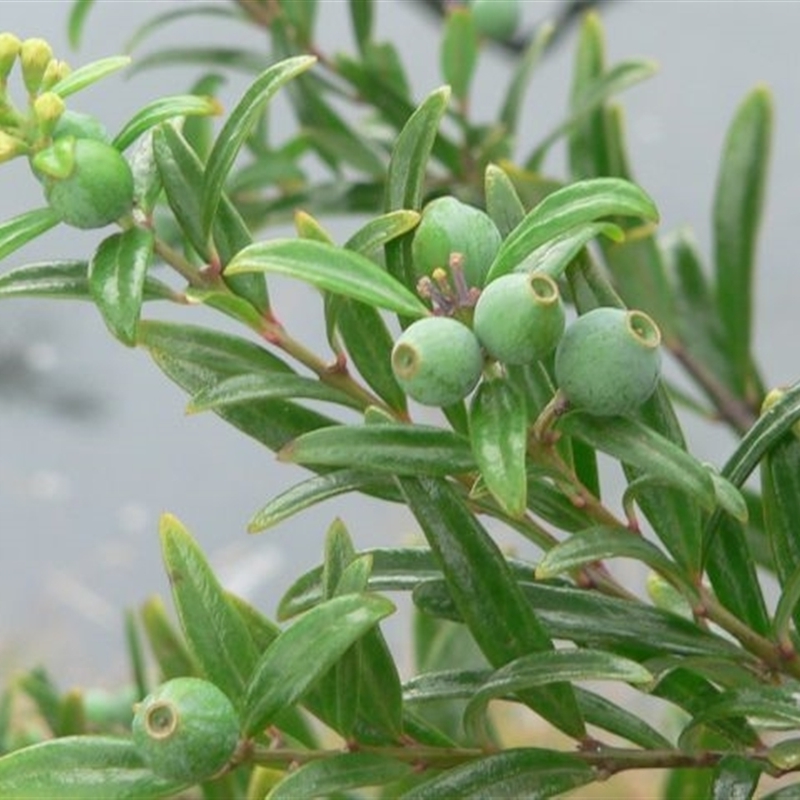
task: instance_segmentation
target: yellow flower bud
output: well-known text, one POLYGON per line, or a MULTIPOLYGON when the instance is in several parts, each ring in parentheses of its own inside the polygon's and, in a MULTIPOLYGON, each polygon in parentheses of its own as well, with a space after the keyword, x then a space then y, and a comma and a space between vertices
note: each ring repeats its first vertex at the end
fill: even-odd
POLYGON ((41 81, 40 91, 45 92, 49 91, 70 72, 70 66, 64 61, 51 59, 46 68, 41 81))
POLYGON ((24 83, 29 93, 34 94, 39 91, 45 71, 53 57, 53 51, 48 42, 40 38, 30 38, 23 41, 21 45, 20 58, 24 83))
POLYGON ((20 139, 4 131, 0 130, 0 164, 8 161, 22 154, 26 149, 26 144, 20 139))
POLYGON ((21 48, 21 42, 15 35, 7 32, 2 32, 0 35, 0 79, 4 80, 8 76, 19 53, 21 48))
POLYGON ((65 109, 65 104, 63 98, 52 92, 45 92, 37 97, 33 104, 33 110, 40 132, 44 136, 50 136, 58 121, 65 109))

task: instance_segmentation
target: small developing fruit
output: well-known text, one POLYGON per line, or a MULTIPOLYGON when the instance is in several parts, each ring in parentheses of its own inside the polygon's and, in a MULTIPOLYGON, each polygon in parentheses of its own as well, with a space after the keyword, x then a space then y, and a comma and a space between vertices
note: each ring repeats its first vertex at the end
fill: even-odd
POLYGON ((653 320, 642 311, 602 307, 595 309, 580 317, 568 327, 557 348, 555 359, 555 378, 561 391, 573 406, 598 416, 610 416, 631 413, 649 397, 655 389, 660 373, 660 332, 653 320))
POLYGON ((158 687, 135 707, 135 714, 132 725, 133 739, 142 757, 153 772, 165 778, 181 782, 196 783, 204 781, 217 773, 227 764, 234 753, 239 739, 239 723, 236 711, 227 696, 212 683, 198 678, 183 677, 170 680, 158 687))
MULTIPOLYGON (((51 177, 45 180, 45 195, 50 206, 65 223, 78 228, 89 229, 102 227, 115 221, 128 212, 132 208, 134 187, 131 169, 122 154, 109 144, 93 139, 75 139, 74 144, 72 168, 67 176, 62 178, 51 177)), ((56 145, 62 145, 67 139, 58 139, 56 145)), ((36 157, 45 156, 44 151, 36 157)))
POLYGON ((490 282, 482 292, 475 307, 473 329, 480 342, 492 357, 504 363, 513 365, 530 363, 547 357, 556 347, 565 329, 565 313, 557 284, 545 273, 509 273, 490 282))
POLYGON ((520 24, 521 12, 521 5, 520 0, 472 0, 470 5, 476 28, 480 34, 497 39, 507 39, 513 36, 520 24))
POLYGON ((477 384, 482 373, 483 359, 479 343, 472 331, 457 320, 445 317, 426 317, 415 322, 404 331, 394 345, 391 360, 393 370, 398 383, 411 398, 424 405, 441 407, 453 404, 467 396, 477 384))
POLYGON ((466 204, 450 196, 435 198, 426 205, 412 241, 412 259, 417 279, 430 276, 436 268, 449 269, 450 253, 460 253, 463 258, 463 271, 469 287, 482 287, 489 268, 501 244, 501 235, 491 218, 482 210, 466 204))

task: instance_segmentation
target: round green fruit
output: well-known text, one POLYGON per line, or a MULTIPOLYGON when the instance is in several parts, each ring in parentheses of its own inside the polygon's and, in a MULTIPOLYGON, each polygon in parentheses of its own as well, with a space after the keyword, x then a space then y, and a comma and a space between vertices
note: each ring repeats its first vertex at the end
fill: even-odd
POLYGON ((472 0, 470 5, 476 28, 480 34, 497 39, 508 39, 514 35, 521 21, 521 5, 519 0, 472 0))
POLYGON ((492 357, 504 363, 514 365, 531 363, 548 356, 556 347, 565 329, 565 313, 557 284, 545 273, 510 273, 493 280, 482 292, 475 307, 473 329, 479 341, 492 357))
MULTIPOLYGON (((131 169, 122 154, 109 144, 93 139, 75 139, 74 144, 72 169, 66 177, 48 179, 45 183, 45 195, 50 206, 66 224, 83 229, 104 227, 130 211, 133 201, 134 184, 131 169)), ((57 140, 56 146, 67 140, 57 140)))
POLYGON ((110 138, 105 126, 95 117, 91 115, 66 109, 61 115, 52 133, 54 139, 73 136, 77 139, 91 139, 108 143, 110 138))
POLYGON ((412 241, 412 259, 417 279, 430 275, 438 268, 448 269, 451 253, 460 253, 463 258, 463 267, 467 285, 471 287, 482 287, 489 268, 501 244, 501 235, 491 218, 482 210, 466 204, 449 195, 435 199, 426 205, 412 241))
POLYGON ((649 397, 655 389, 660 373, 660 332, 654 321, 642 311, 608 308, 597 308, 580 317, 568 327, 557 348, 555 359, 555 377, 561 391, 573 406, 599 416, 610 416, 631 413, 649 397))
POLYGON ((133 739, 146 764, 157 774, 171 780, 193 783, 204 781, 219 772, 229 761, 235 752, 239 738, 239 723, 237 713, 228 697, 212 683, 201 679, 185 677, 173 679, 161 685, 136 706, 132 725, 133 739))
POLYGON ((406 329, 394 344, 391 361, 395 377, 402 388, 411 398, 424 405, 441 407, 453 404, 467 396, 478 383, 483 369, 483 358, 479 343, 472 331, 457 320, 446 317, 427 317, 415 322, 406 329))

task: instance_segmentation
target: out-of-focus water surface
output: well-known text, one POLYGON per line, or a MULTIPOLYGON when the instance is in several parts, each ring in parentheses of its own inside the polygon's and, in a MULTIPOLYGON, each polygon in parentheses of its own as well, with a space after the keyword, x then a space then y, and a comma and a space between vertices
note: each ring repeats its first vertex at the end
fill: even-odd
MULTIPOLYGON (((270 611, 293 578, 319 561, 325 528, 336 515, 343 517, 359 547, 398 544, 416 535, 414 523, 404 511, 359 497, 341 498, 314 509, 258 538, 245 534, 247 519, 267 499, 303 476, 302 470, 275 463, 274 456, 212 415, 184 416, 185 396, 163 377, 144 352, 127 350, 111 339, 91 305, 21 300, 0 304, 0 677, 37 661, 51 664, 65 683, 113 683, 125 676, 120 620, 123 609, 167 588, 158 556, 157 519, 164 510, 176 514, 198 538, 228 586, 270 611)), ((776 95, 777 120, 772 177, 761 247, 760 286, 757 298, 758 354, 771 385, 798 379, 796 306, 800 296, 793 242, 797 227, 796 187, 800 181, 800 112, 796 55, 800 4, 760 2, 626 2, 612 3, 604 14, 611 60, 646 55, 661 63, 659 76, 624 96, 635 175, 661 207, 664 230, 688 223, 694 228, 703 253, 709 251, 710 210, 718 152, 739 99, 759 80, 769 84, 776 95)), ((43 36, 74 64, 119 52, 134 27, 157 12, 184 5, 179 2, 101 2, 93 9, 80 53, 69 53, 65 33, 68 2, 3 2, 1 27, 23 36, 43 36)), ((405 56, 417 98, 439 86, 436 21, 407 2, 387 0, 377 4, 377 33, 394 41, 405 56)), ((81 95, 76 107, 100 115, 113 132, 142 104, 158 96, 187 90, 197 72, 188 67, 146 72, 129 80, 111 78, 81 95)), ((573 33, 546 59, 528 95, 519 151, 523 154, 557 123, 565 110, 574 38, 573 33)), ((324 353, 318 297, 306 288, 283 282, 273 289, 279 316, 297 337, 324 353)), ((143 52, 160 43, 218 42, 263 48, 259 35, 234 24, 197 20, 165 29, 143 52)), ((0 265, 1 270, 49 257, 86 256, 102 234, 59 229, 0 265)), ((10 164, 0 171, 0 220, 41 204, 38 186, 20 164, 10 164)), ((491 51, 477 74, 473 109, 493 110, 512 65, 504 54, 491 51)), ((691 421, 686 427, 694 451, 704 460, 722 464, 734 441, 726 434, 691 421)), ((346 3, 320 3, 324 51, 351 47, 346 3)), ((194 322, 215 319, 195 310, 149 306, 146 314, 194 322)), ((532 24, 556 8, 556 2, 527 2, 526 22, 532 24)), ((228 108, 247 84, 243 75, 230 80, 222 97, 228 108)), ((342 218, 328 224, 343 239, 357 223, 342 218)), ((290 129, 290 114, 275 113, 276 138, 290 129)), ((559 152, 546 166, 556 175, 563 173, 559 152)), ((611 497, 618 489, 616 473, 609 476, 611 497)), ((505 538, 506 542, 528 553, 519 540, 505 538)))

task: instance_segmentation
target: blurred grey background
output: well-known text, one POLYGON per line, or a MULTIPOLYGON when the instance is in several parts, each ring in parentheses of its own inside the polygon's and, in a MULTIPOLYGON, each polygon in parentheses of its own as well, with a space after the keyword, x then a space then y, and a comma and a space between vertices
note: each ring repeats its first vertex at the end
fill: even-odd
MULTIPOLYGON (((87 304, 16 300, 0 304, 0 682, 14 670, 40 661, 53 667, 62 683, 113 685, 127 676, 121 629, 122 610, 168 588, 160 563, 156 523, 163 510, 176 514, 198 538, 227 586, 271 613, 280 594, 298 574, 319 561, 325 529, 336 514, 344 519, 359 547, 399 544, 415 534, 413 520, 396 509, 355 496, 330 501, 257 538, 245 534, 246 521, 268 498, 305 475, 301 470, 276 464, 273 455, 211 415, 184 416, 185 397, 141 352, 126 350, 109 336, 96 311, 87 304)), ((661 207, 664 231, 690 224, 703 252, 709 254, 710 211, 718 156, 727 125, 743 95, 759 81, 773 88, 777 113, 772 172, 762 237, 757 314, 757 352, 770 385, 800 379, 797 340, 800 287, 792 241, 799 229, 797 188, 800 184, 800 81, 796 60, 800 2, 667 2, 618 0, 602 8, 610 61, 640 56, 659 61, 659 75, 624 95, 635 176, 661 207)), ((99 0, 90 15, 80 52, 71 52, 65 36, 71 2, 5 2, 0 5, 0 27, 21 37, 44 36, 73 65, 120 52, 135 27, 160 11, 187 5, 180 0, 139 2, 99 0)), ((407 0, 377 2, 377 37, 392 39, 402 52, 418 100, 439 85, 437 20, 407 0)), ((188 89, 199 71, 182 67, 108 79, 78 96, 75 107, 99 115, 113 132, 147 100, 188 89)), ((565 113, 575 35, 573 29, 545 59, 528 94, 519 152, 525 154, 565 113)), ((141 47, 142 55, 158 46, 212 43, 264 49, 259 32, 237 24, 197 18, 168 27, 141 47)), ((279 315, 298 339, 322 349, 318 299, 305 288, 282 283, 273 290, 279 315)), ((4 261, 0 270, 56 256, 86 257, 103 232, 82 233, 62 227, 4 261)), ((12 163, 0 171, 0 220, 42 204, 40 189, 22 164, 12 163)), ((508 54, 490 48, 480 65, 473 101, 476 116, 493 114, 512 65, 508 54)), ((320 1, 322 50, 352 48, 347 2, 343 0, 320 1)), ((686 428, 694 453, 719 466, 733 446, 732 436, 690 420, 686 428)), ((524 2, 527 28, 553 14, 559 2, 524 2)), ((220 97, 229 109, 246 85, 246 77, 232 74, 220 97)), ((276 137, 292 128, 290 114, 275 114, 276 137)), ((328 223, 343 238, 357 223, 344 218, 328 223)), ((545 167, 556 176, 564 173, 558 150, 545 167)), ((192 309, 170 317, 201 323, 204 317, 192 309)), ((146 314, 164 316, 164 308, 149 306, 146 314)), ((503 541, 526 552, 518 538, 503 541)))

